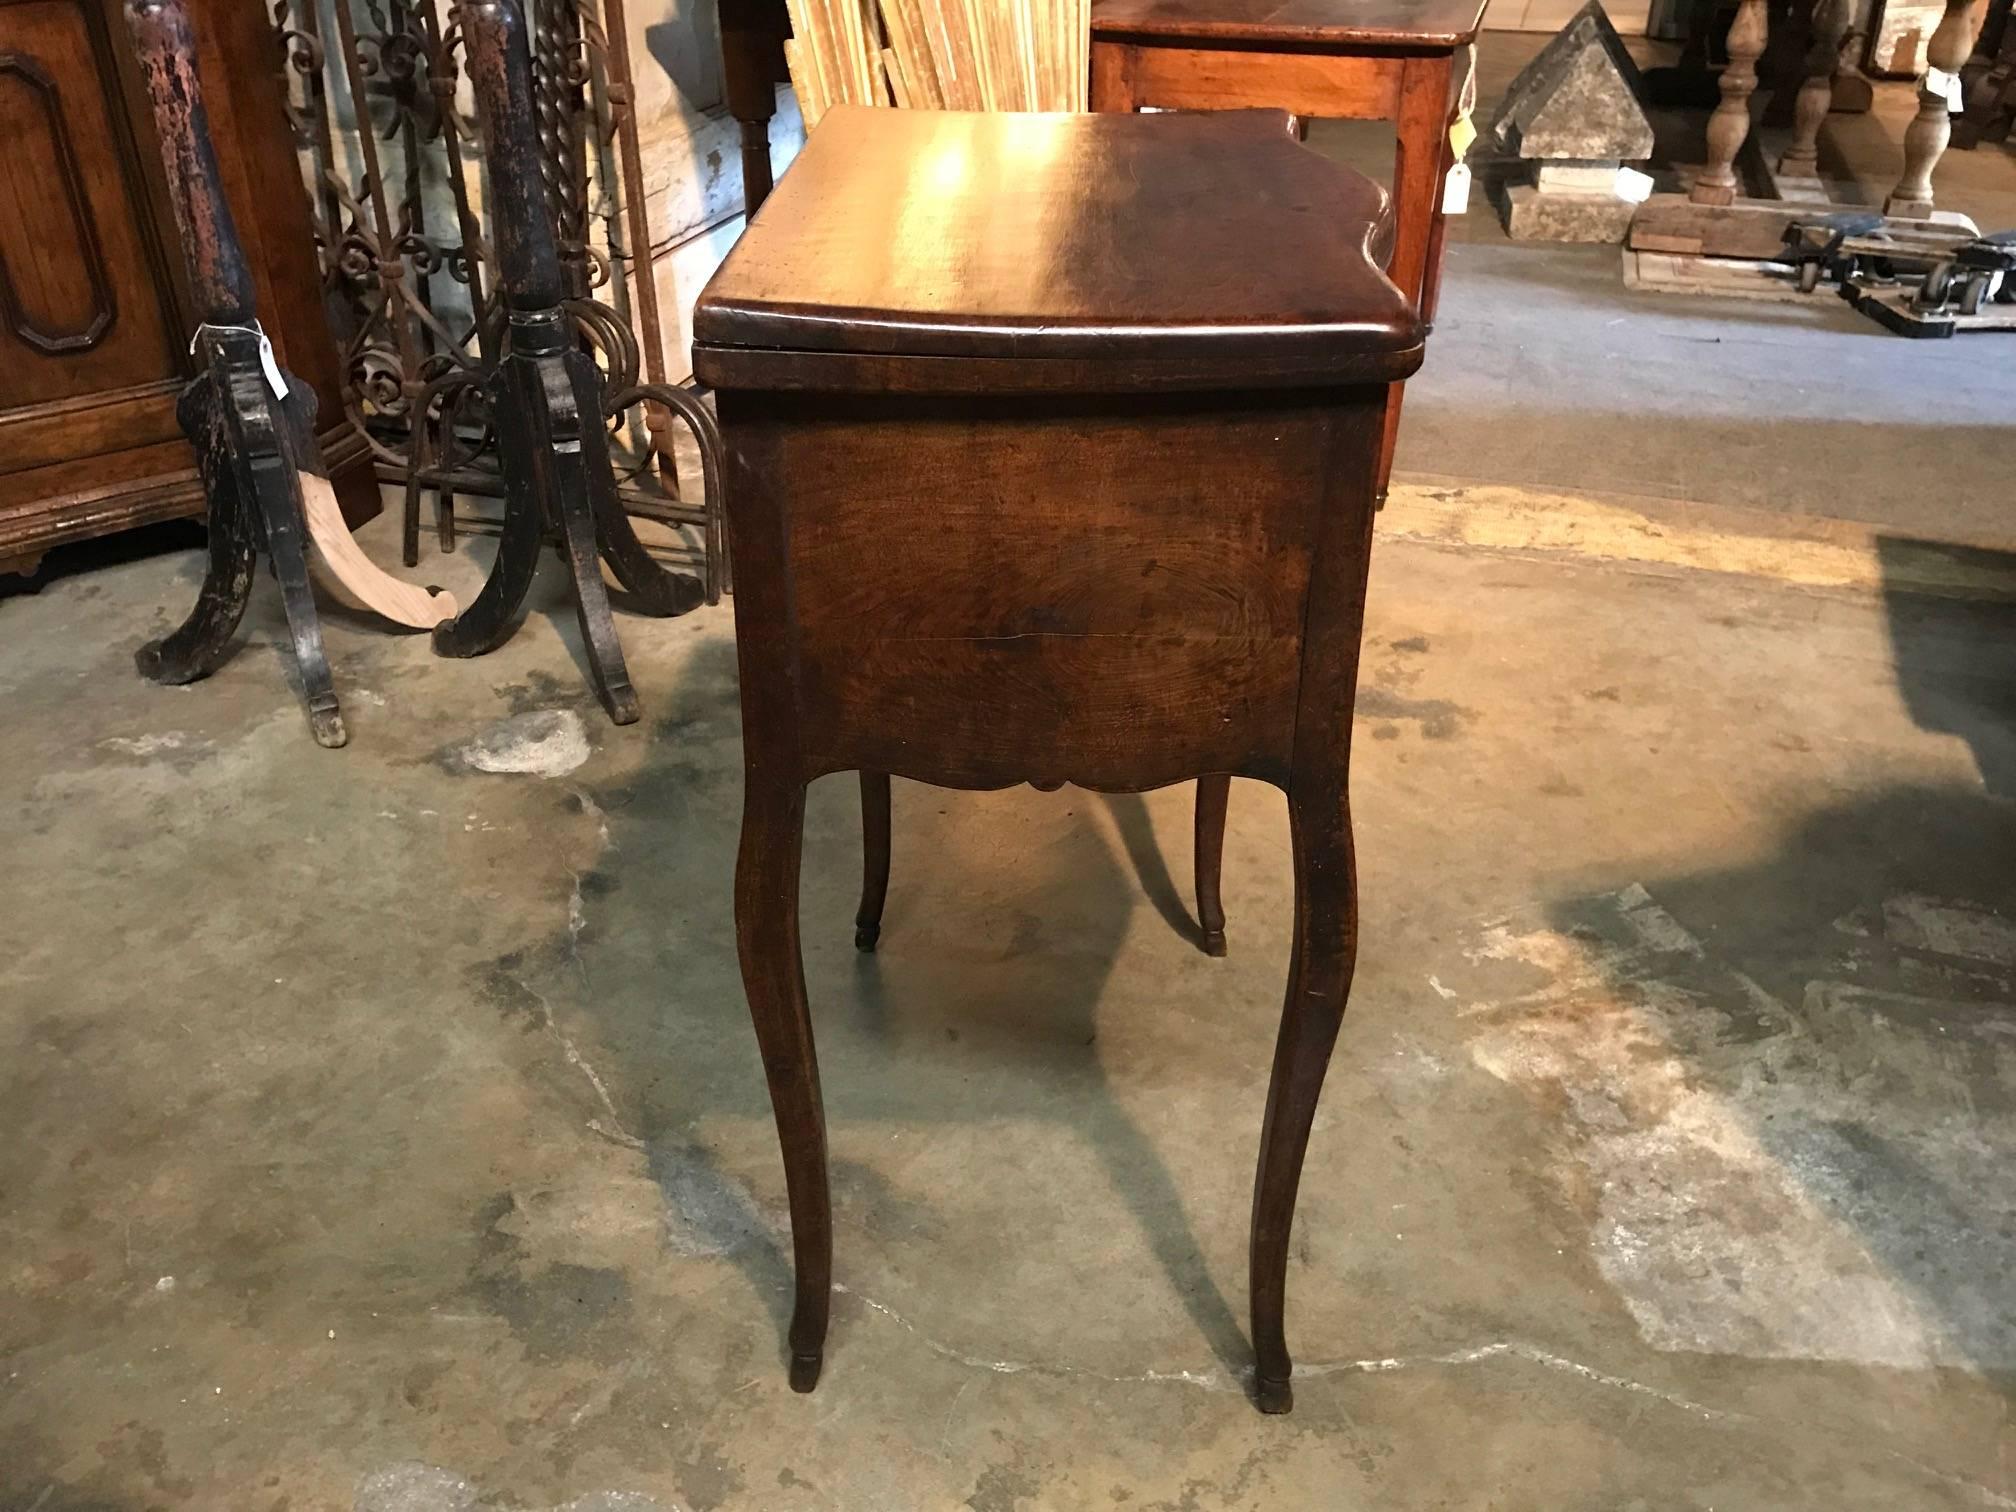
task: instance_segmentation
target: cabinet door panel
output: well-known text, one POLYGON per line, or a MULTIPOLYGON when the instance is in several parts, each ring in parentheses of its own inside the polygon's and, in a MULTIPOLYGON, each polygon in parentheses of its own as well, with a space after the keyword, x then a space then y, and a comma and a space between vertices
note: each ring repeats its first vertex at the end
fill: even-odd
MULTIPOLYGON (((7 159, 0 177, 0 411, 48 408, 69 399, 172 382, 180 366, 169 337, 168 290, 148 243, 146 193, 131 139, 124 134, 119 82, 105 20, 108 10, 97 0, 0 0, 0 139, 7 159)), ((78 436, 79 448, 145 444, 160 437, 137 433, 128 438, 78 436)), ((23 460, 0 455, 0 471, 23 460)), ((147 406, 158 426, 159 403, 147 406)))

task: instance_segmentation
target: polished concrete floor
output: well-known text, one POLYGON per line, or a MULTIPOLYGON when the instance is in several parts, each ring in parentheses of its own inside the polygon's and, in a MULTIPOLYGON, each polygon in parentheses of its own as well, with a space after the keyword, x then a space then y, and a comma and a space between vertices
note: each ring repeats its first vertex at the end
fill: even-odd
MULTIPOLYGON (((1231 955, 1212 961, 1193 944, 1187 789, 1133 797, 896 789, 894 881, 881 954, 851 949, 858 820, 845 778, 814 787, 803 883, 806 966, 825 1073, 838 1227, 833 1345, 818 1392, 794 1397, 781 1367, 790 1252, 779 1161, 729 931, 741 756, 729 611, 622 625, 647 720, 613 729, 584 691, 558 581, 510 647, 463 664, 331 610, 329 636, 354 739, 341 753, 314 748, 289 688, 277 605, 263 583, 240 655, 209 683, 174 691, 140 684, 130 654, 190 602, 200 563, 188 550, 68 573, 0 608, 0 1506, 5 1512, 881 1509, 1903 1509, 2016 1507, 2016 550, 1986 484, 1887 492, 1823 426, 1778 424, 1784 458, 1835 480, 1834 521, 1748 499, 1741 451, 1671 491, 1583 476, 1571 450, 1544 476, 1494 476, 1491 422, 1477 447, 1420 452, 1381 525, 1355 734, 1364 935, 1356 988, 1307 1165, 1289 1283, 1297 1411, 1263 1419, 1247 1401, 1244 1256, 1249 1183, 1286 955, 1290 880, 1279 796, 1237 784, 1225 859, 1231 955)), ((1762 412, 1785 376, 1754 343, 1702 344, 1704 368, 1762 412)), ((1462 364, 1432 359, 1414 412, 1444 426, 1471 401, 1462 364)), ((1615 268, 1502 247, 1602 309, 1615 268)), ((425 575, 466 591, 490 549, 482 540, 425 575)))
MULTIPOLYGON (((624 625, 648 722, 615 730, 583 693, 555 583, 518 641, 473 665, 341 620, 330 630, 354 743, 317 750, 287 689, 276 607, 262 598, 243 653, 204 686, 144 687, 128 657, 193 591, 193 553, 66 577, 0 610, 0 819, 9 838, 1 927, 0 1506, 18 1512, 234 1507, 416 1512, 471 1508, 1918 1508, 2016 1505, 2016 867, 2016 560, 1981 562, 1965 597, 1924 597, 1868 542, 1859 587, 1691 567, 1700 521, 1607 521, 1609 555, 1448 545, 1400 496, 1375 568, 1355 773, 1365 915, 1360 974, 1305 1177, 1290 1286, 1298 1410, 1264 1420, 1245 1399, 1244 1221, 1291 895, 1281 802, 1238 785, 1225 865, 1232 954, 1211 961, 1191 943, 1187 790, 1136 798, 897 789, 895 881, 881 955, 850 948, 857 819, 844 778, 814 788, 804 883, 806 962, 825 1065, 839 1228, 833 1350, 817 1395, 793 1397, 780 1367, 789 1241, 773 1133, 736 975, 728 912, 740 762, 729 614, 624 625)), ((1748 561, 1803 558, 1760 514, 1749 540, 1710 533, 1748 561)))

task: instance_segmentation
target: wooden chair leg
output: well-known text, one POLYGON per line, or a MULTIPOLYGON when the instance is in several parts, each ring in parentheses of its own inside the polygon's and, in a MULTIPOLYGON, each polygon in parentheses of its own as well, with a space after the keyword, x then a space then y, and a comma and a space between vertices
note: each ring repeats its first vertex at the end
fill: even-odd
POLYGON ((829 1318, 832 1236, 823 1109, 800 952, 798 900, 804 805, 803 784, 784 787, 766 778, 753 764, 748 774, 735 885, 735 920, 741 971, 766 1074, 784 1159, 794 1249, 796 1294, 789 1336, 791 1389, 809 1393, 819 1379, 829 1318))
POLYGON ((855 942, 857 950, 873 953, 878 943, 890 869, 891 805, 891 780, 887 773, 859 773, 863 822, 864 862, 862 894, 857 912, 855 942))
POLYGON ((1227 951, 1221 895, 1222 850, 1227 817, 1230 777, 1222 773, 1199 778, 1196 797, 1193 846, 1195 889, 1202 948, 1207 955, 1223 957, 1227 951))
POLYGON ((1264 1413, 1284 1413, 1292 1409, 1291 1363, 1284 1332, 1285 1276, 1297 1189, 1318 1098, 1344 1010, 1355 961, 1357 901, 1348 805, 1340 775, 1336 782, 1311 781, 1289 794, 1295 877, 1294 940, 1284 1006, 1263 1125, 1255 1187, 1250 1254, 1251 1319, 1257 1360, 1256 1403, 1264 1413))

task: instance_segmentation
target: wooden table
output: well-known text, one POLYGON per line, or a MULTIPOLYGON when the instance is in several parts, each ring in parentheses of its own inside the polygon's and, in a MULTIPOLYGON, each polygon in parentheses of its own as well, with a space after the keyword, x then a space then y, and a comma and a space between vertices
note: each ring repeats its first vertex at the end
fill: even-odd
MULTIPOLYGON (((1397 139, 1393 186, 1396 220, 1388 271, 1431 328, 1438 299, 1443 233, 1441 202, 1457 95, 1483 14, 1484 0, 1093 0, 1090 104, 1095 111, 1134 111, 1143 106, 1192 109, 1275 107, 1306 117, 1394 121, 1397 139)), ((1402 389, 1395 385, 1386 423, 1378 485, 1383 498, 1397 435, 1402 389)))
POLYGON ((1006 116, 835 108, 698 301, 695 373, 716 390, 725 449, 747 767, 735 910, 740 961, 784 1150, 797 1271, 790 1380, 809 1391, 821 1371, 831 1279, 831 1224, 819 1082, 799 948, 797 897, 806 784, 834 771, 861 772, 868 859, 858 944, 874 946, 888 874, 889 774, 948 787, 1143 790, 1200 777, 1250 776, 1286 791, 1294 835, 1295 944, 1261 1140, 1250 1250, 1258 1404, 1287 1410, 1290 1366, 1282 1328, 1287 1243, 1299 1170, 1355 957, 1356 901, 1346 776, 1385 387, 1419 365, 1417 314, 1367 255, 1386 208, 1375 185, 1293 143, 1283 114, 1006 116))

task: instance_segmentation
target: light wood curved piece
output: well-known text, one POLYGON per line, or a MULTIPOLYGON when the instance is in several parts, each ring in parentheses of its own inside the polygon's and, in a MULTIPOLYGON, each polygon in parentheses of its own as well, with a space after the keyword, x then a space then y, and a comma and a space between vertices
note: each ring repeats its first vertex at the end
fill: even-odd
POLYGON ((368 558, 352 536, 328 480, 304 471, 299 477, 314 561, 322 570, 326 585, 346 605, 371 611, 397 624, 424 631, 456 617, 460 609, 452 595, 444 590, 430 590, 389 575, 368 558))

